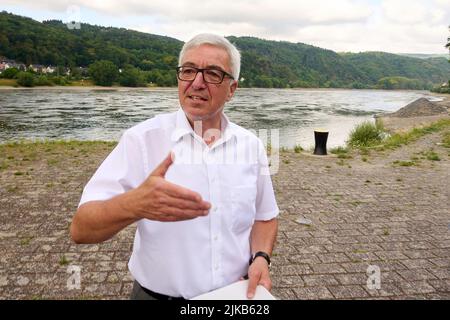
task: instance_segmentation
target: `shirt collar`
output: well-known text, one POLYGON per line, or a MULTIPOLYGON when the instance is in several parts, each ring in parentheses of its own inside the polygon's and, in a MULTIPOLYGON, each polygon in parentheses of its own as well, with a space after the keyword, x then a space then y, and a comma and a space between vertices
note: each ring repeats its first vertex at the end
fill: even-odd
MULTIPOLYGON (((176 114, 176 125, 174 130, 171 136, 172 141, 176 142, 177 141, 184 136, 190 134, 194 135, 195 134, 182 108, 179 108, 176 114)), ((227 116, 222 112, 221 115, 221 124, 222 136, 221 140, 225 142, 234 136, 236 136, 236 133, 231 124, 227 116)))

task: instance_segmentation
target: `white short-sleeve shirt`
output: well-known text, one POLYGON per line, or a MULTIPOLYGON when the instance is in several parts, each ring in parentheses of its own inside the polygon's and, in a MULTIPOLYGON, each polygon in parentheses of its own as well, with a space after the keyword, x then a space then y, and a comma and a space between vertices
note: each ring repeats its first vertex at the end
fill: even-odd
POLYGON ((166 173, 166 180, 198 192, 205 201, 212 203, 209 215, 185 221, 173 222, 161 222, 142 219, 138 221, 132 254, 128 265, 132 275, 142 286, 159 293, 172 296, 190 298, 234 282, 247 273, 250 254, 250 231, 255 220, 270 220, 278 215, 278 209, 268 168, 268 161, 262 142, 251 132, 231 122, 222 113, 222 137, 209 147, 192 129, 181 107, 177 112, 160 115, 136 125, 125 132, 116 147, 100 166, 84 189, 79 205, 94 200, 106 200, 139 186, 172 150, 176 156, 174 162, 166 173))

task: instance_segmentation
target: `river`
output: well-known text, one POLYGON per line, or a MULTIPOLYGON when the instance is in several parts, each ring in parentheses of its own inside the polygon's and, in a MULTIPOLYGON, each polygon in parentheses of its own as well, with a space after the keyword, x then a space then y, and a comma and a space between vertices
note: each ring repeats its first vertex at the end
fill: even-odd
MULTIPOLYGON (((125 129, 160 113, 176 111, 179 107, 176 88, 159 89, 135 88, 99 89, 93 88, 60 88, 0 89, 0 142, 25 139, 68 139, 91 140, 118 140, 125 129)), ((429 92, 421 91, 346 90, 336 89, 238 89, 235 96, 225 109, 230 120, 246 128, 255 130, 258 135, 266 128, 269 136, 278 129, 280 146, 291 148, 297 144, 309 149, 314 143, 314 129, 319 128, 329 131, 328 146, 332 147, 345 144, 348 135, 355 125, 367 120, 372 121, 375 114, 395 111, 418 98, 423 97, 436 100, 429 92)))

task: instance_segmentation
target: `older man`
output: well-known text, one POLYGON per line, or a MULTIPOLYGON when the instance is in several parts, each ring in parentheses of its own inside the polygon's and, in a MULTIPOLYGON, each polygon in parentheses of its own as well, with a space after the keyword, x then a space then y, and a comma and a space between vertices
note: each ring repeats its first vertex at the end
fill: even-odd
POLYGON ((248 275, 249 283, 247 295, 252 299, 258 283, 271 290, 271 282, 269 273, 270 257, 276 237, 278 210, 268 169, 267 158, 261 141, 250 132, 230 122, 223 112, 225 103, 231 100, 237 87, 240 68, 240 53, 225 37, 202 33, 187 42, 180 53, 177 71, 180 108, 177 112, 157 116, 141 123, 126 131, 117 146, 105 160, 85 187, 80 203, 71 226, 71 236, 76 243, 94 243, 105 241, 130 224, 138 222, 129 268, 135 280, 131 299, 161 299, 190 298, 230 284, 248 275))

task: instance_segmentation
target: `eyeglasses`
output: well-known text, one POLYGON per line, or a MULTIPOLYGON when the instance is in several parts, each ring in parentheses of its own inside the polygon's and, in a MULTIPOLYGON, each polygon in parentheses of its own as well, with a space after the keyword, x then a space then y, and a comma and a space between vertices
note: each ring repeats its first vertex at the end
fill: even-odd
POLYGON ((210 68, 202 69, 189 66, 180 66, 176 68, 177 72, 177 76, 179 80, 184 81, 193 81, 196 77, 199 71, 201 72, 203 77, 204 82, 214 84, 218 84, 222 83, 225 76, 230 77, 228 78, 235 79, 232 75, 222 70, 216 69, 208 69, 210 68))

